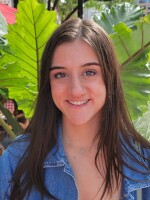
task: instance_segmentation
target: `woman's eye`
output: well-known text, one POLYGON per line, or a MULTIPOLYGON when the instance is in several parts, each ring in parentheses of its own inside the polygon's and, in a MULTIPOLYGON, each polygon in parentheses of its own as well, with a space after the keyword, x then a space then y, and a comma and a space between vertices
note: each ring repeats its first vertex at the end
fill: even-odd
POLYGON ((85 71, 83 75, 86 76, 93 76, 97 73, 96 72, 91 70, 86 70, 88 71, 85 71))
POLYGON ((59 79, 63 78, 67 76, 67 74, 63 73, 58 73, 54 75, 55 77, 55 78, 59 79))

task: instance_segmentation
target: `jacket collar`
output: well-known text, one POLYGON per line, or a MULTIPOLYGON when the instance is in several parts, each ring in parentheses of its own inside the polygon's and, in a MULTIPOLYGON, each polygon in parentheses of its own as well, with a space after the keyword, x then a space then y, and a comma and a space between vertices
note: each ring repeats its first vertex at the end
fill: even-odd
POLYGON ((64 172, 68 173, 72 176, 74 177, 74 175, 71 167, 66 156, 63 145, 62 134, 62 128, 61 123, 58 129, 58 141, 56 145, 48 155, 45 160, 44 162, 44 166, 43 166, 44 168, 51 167, 59 167, 64 166, 64 172))
MULTIPOLYGON (((64 172, 68 173, 72 176, 74 177, 74 175, 71 167, 68 161, 63 147, 62 132, 62 128, 61 123, 58 129, 58 142, 57 144, 48 155, 45 160, 44 163, 44 168, 55 167, 60 167, 64 166, 64 172)), ((132 199, 132 195, 130 194, 129 193, 138 189, 149 187, 150 187, 150 173, 148 174, 143 174, 139 173, 137 177, 137 173, 134 173, 133 170, 132 170, 125 166, 123 166, 123 173, 128 177, 134 179, 132 180, 128 179, 128 178, 123 177, 122 183, 124 188, 124 191, 125 195, 131 195, 131 199, 132 199), (144 181, 134 181, 133 180, 142 180, 144 181)), ((126 158, 130 165, 133 161, 131 159, 126 158)), ((134 166, 138 169, 139 169, 139 165, 138 166, 134 166)), ((142 166, 140 166, 140 170, 141 168, 143 170, 142 166)), ((136 154, 135 156, 137 156, 136 154)))

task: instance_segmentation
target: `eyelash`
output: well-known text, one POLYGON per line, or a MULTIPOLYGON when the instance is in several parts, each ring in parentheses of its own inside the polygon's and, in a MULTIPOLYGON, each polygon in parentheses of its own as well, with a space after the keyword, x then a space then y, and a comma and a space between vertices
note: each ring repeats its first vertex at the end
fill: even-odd
MULTIPOLYGON (((68 77, 68 75, 62 72, 58 72, 60 73, 57 73, 53 76, 57 79, 61 79, 67 77, 68 77)), ((83 76, 92 76, 96 75, 96 72, 93 70, 86 70, 83 74, 83 76)))
POLYGON ((60 79, 68 76, 67 74, 63 73, 62 74, 61 72, 56 74, 53 76, 57 79, 60 79), (63 74, 63 77, 62 76, 63 74))
POLYGON ((96 75, 96 72, 93 70, 87 70, 82 74, 84 75, 85 73, 85 76, 92 76, 96 75), (89 75, 89 73, 90 73, 90 74, 89 75))

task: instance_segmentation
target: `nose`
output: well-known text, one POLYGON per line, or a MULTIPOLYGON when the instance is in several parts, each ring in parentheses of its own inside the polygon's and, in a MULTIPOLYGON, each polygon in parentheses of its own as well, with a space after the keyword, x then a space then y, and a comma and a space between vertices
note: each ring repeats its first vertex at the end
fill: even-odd
POLYGON ((78 77, 72 77, 72 78, 69 84, 69 92, 71 97, 78 98, 84 95, 85 93, 85 85, 83 81, 84 80, 82 80, 78 77))

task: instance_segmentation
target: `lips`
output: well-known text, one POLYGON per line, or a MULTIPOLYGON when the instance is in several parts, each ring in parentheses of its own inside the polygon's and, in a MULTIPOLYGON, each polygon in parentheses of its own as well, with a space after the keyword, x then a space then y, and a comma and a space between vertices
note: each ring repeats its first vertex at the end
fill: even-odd
POLYGON ((88 98, 87 100, 73 101, 68 100, 66 101, 72 105, 79 106, 86 104, 89 100, 88 98))

